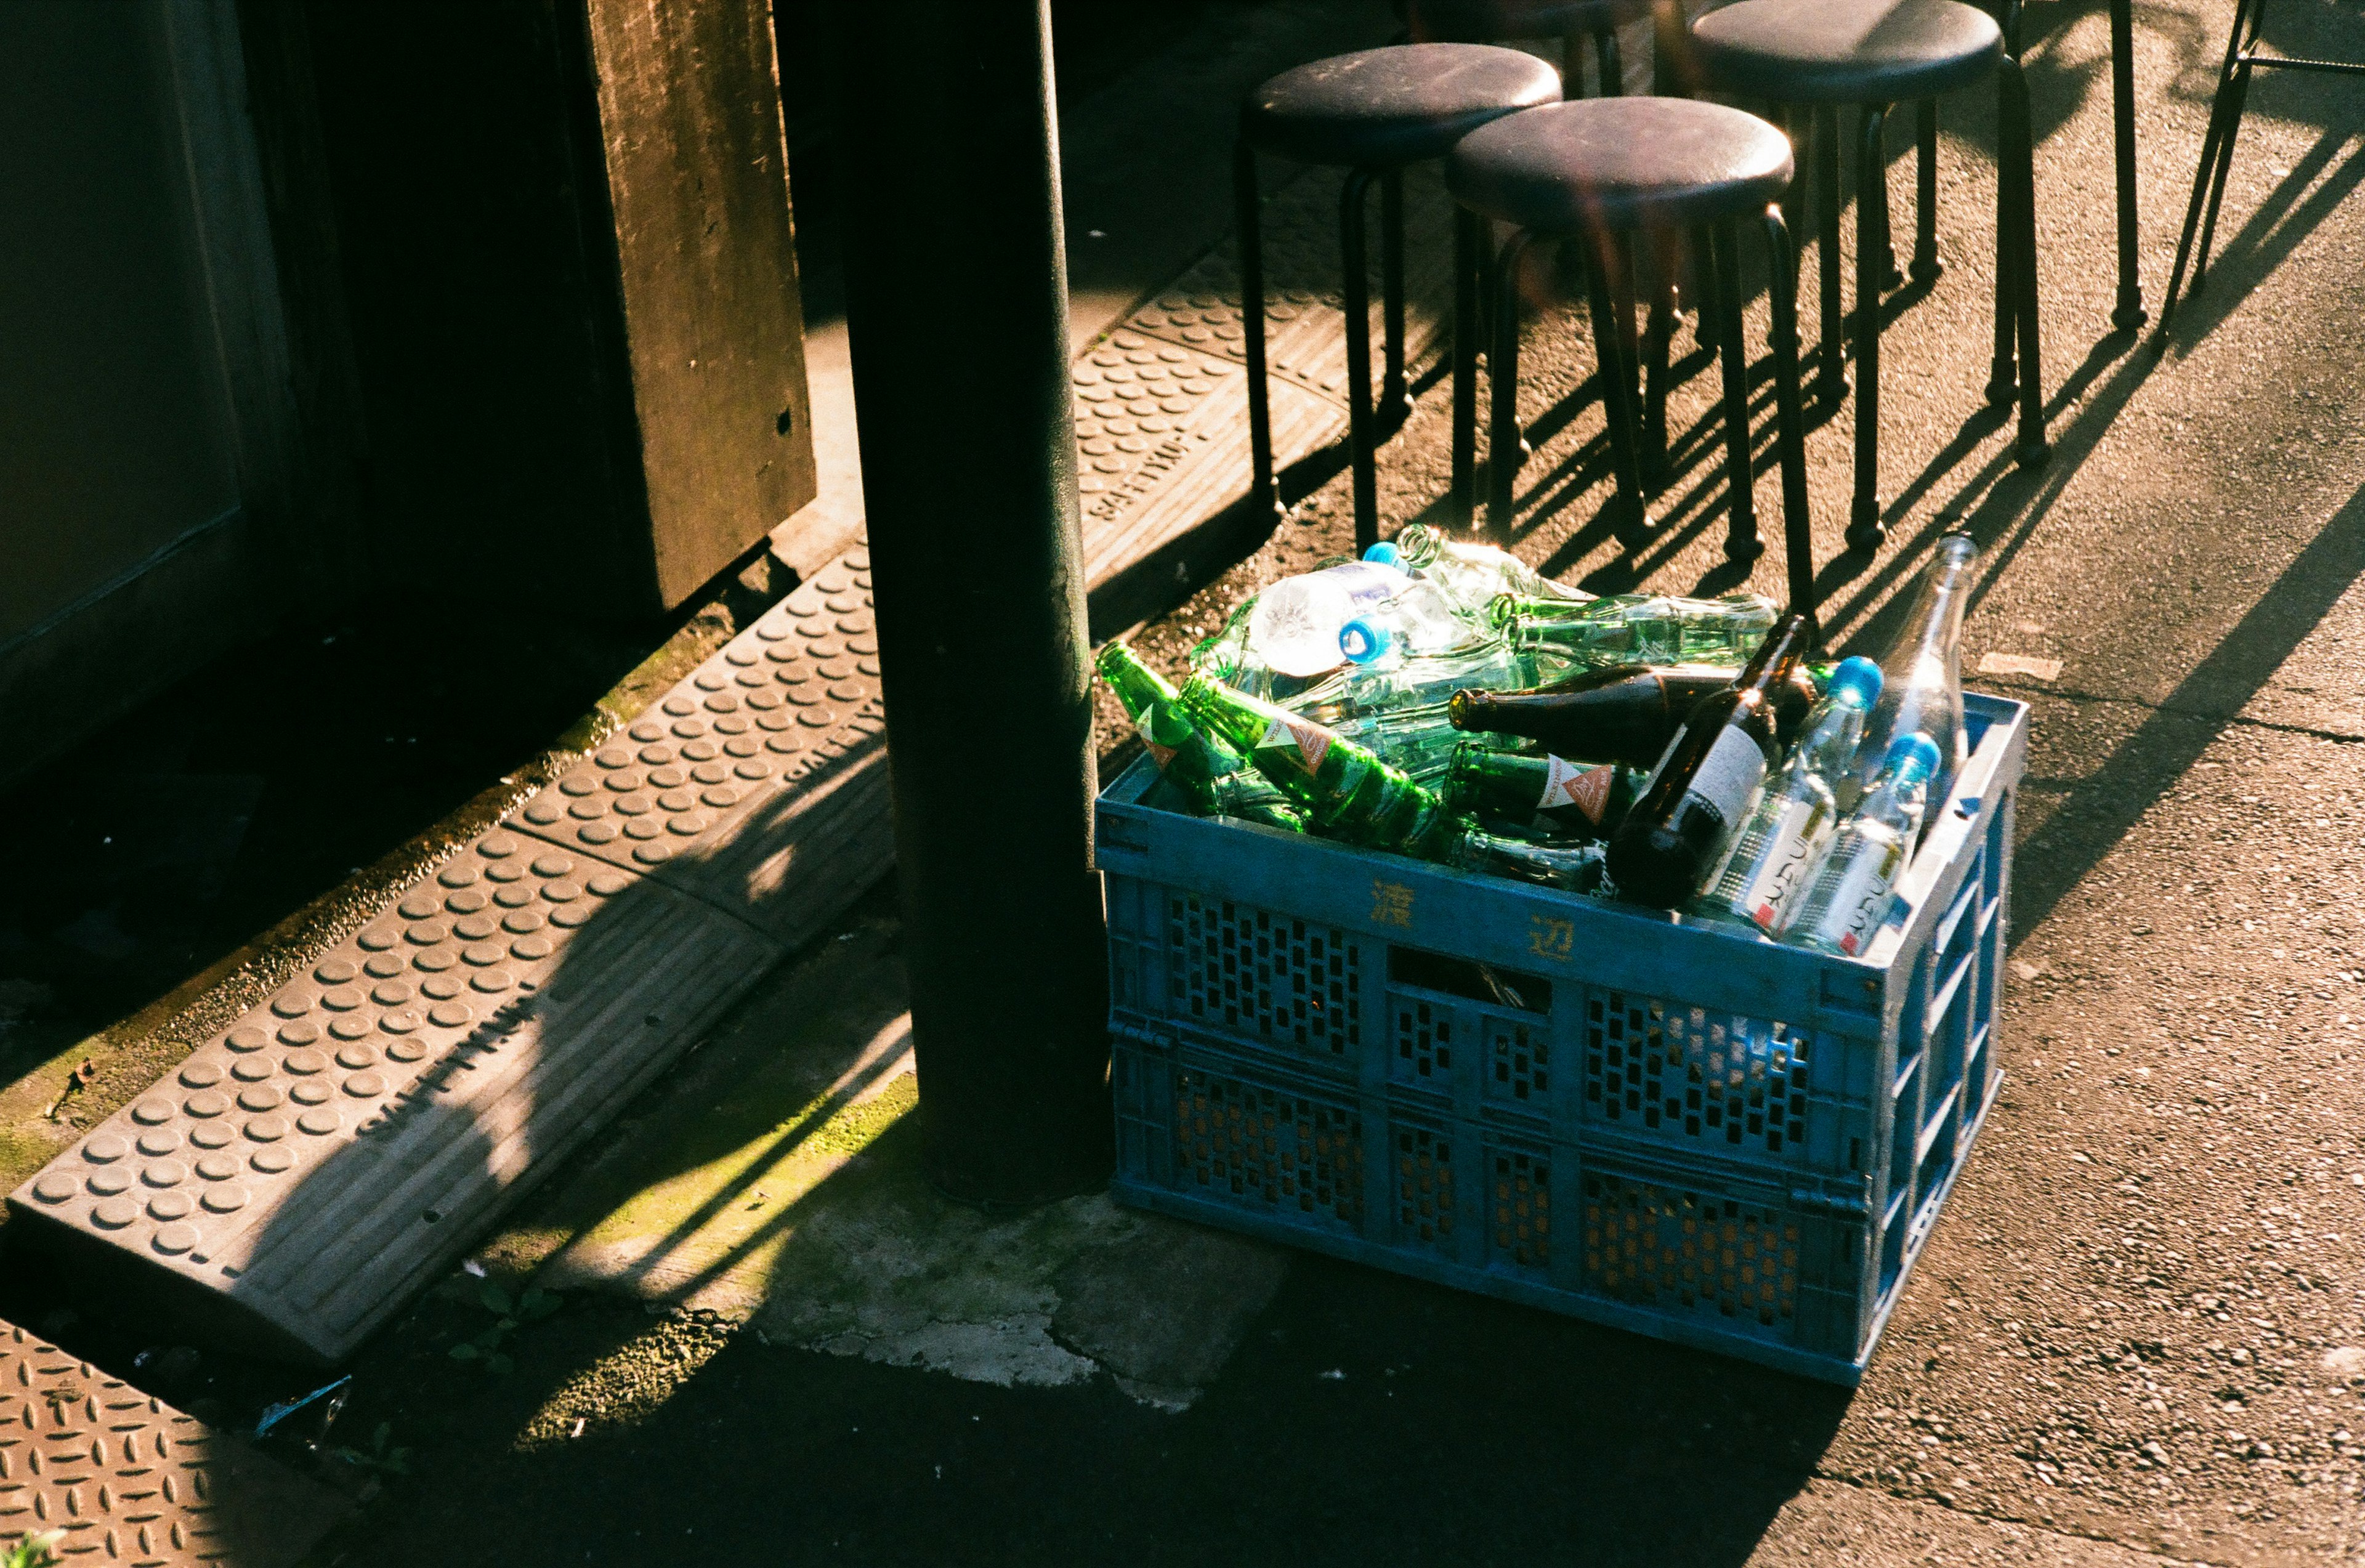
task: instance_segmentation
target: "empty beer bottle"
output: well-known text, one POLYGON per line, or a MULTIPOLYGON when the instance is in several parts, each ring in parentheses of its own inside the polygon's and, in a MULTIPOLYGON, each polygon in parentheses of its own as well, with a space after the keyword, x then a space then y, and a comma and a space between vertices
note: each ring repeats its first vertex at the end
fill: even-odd
POLYGON ((1373 847, 1397 848, 1433 826, 1432 818, 1442 815, 1442 802, 1429 790, 1362 745, 1313 721, 1194 675, 1181 692, 1184 714, 1242 753, 1286 795, 1310 811, 1317 831, 1373 847))
POLYGON ((1655 907, 1671 908, 1686 903, 1717 873, 1771 766, 1778 760, 1772 697, 1793 675, 1812 637, 1806 616, 1792 613, 1776 622, 1733 686, 1698 700, 1680 725, 1625 820, 1608 845, 1608 870, 1621 895, 1655 907))
POLYGON ((1809 891, 1782 932, 1784 939, 1825 952, 1861 957, 1888 919, 1896 881, 1909 862, 1924 814, 1929 782, 1942 761, 1936 744, 1918 731, 1895 739, 1864 801, 1838 830, 1809 891))
POLYGON ((1143 662, 1127 644, 1114 642, 1104 646, 1096 662, 1100 674, 1116 694, 1160 772, 1181 789, 1201 814, 1230 816, 1291 831, 1304 831, 1306 815, 1247 762, 1243 754, 1193 723, 1181 708, 1177 689, 1143 662))
MULTIPOLYGON (((1619 762, 1644 769, 1654 765, 1687 713, 1700 699, 1732 686, 1737 672, 1729 666, 1622 665, 1586 670, 1524 690, 1464 689, 1452 695, 1446 709, 1454 726, 1468 733, 1491 732, 1533 739, 1557 755, 1596 762, 1619 762)), ((1777 741, 1786 739, 1818 699, 1817 666, 1800 666, 1772 693, 1777 741)))
POLYGON ((1578 839, 1599 838, 1615 828, 1632 801, 1636 776, 1615 764, 1574 763, 1553 755, 1514 755, 1495 750, 1483 743, 1465 742, 1453 751, 1442 791, 1448 809, 1522 825, 1540 820, 1558 836, 1578 839))
POLYGON ((1778 931, 1838 825, 1834 786, 1846 777, 1857 751, 1868 709, 1877 698, 1883 679, 1879 667, 1867 658, 1852 657, 1840 664, 1821 703, 1809 717, 1776 785, 1768 789, 1740 833, 1737 846, 1718 880, 1701 902, 1705 913, 1748 919, 1769 935, 1778 931))
POLYGON ((1441 859, 1459 868, 1583 893, 1599 891, 1604 879, 1602 846, 1598 842, 1538 843, 1488 834, 1464 821, 1462 832, 1441 859))
POLYGON ((1958 645, 1979 547, 1967 534, 1951 533, 1943 537, 1899 637, 1882 661, 1886 685, 1869 720, 1853 778, 1857 784, 1867 784, 1897 739, 1915 732, 1929 736, 1940 756, 1928 784, 1930 797, 1942 800, 1967 755, 1958 645))
POLYGON ((1413 523, 1403 529, 1393 541, 1375 544, 1364 552, 1364 559, 1392 565, 1436 583, 1472 613, 1483 613, 1496 598, 1507 594, 1541 599, 1585 602, 1595 597, 1547 578, 1508 553, 1492 546, 1452 539, 1424 524, 1413 523))
POLYGON ((1657 596, 1616 596, 1575 603, 1507 595, 1494 601, 1488 613, 1493 625, 1518 651, 1553 654, 1580 666, 1695 663, 1740 665, 1748 659, 1776 619, 1774 602, 1757 594, 1735 593, 1711 601, 1657 596))

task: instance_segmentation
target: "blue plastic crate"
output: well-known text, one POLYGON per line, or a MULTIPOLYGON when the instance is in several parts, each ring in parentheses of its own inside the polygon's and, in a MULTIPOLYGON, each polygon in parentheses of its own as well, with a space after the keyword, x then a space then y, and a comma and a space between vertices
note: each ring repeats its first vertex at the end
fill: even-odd
POLYGON ((1106 884, 1121 1200, 1844 1383, 1855 1382, 1992 1101, 2014 795, 2025 765, 2027 705, 1973 693, 1966 700, 1972 753, 1900 887, 1889 922, 1861 958, 1831 958, 1687 920, 1162 807, 1165 789, 1145 758, 1100 796, 1096 857, 1106 884))

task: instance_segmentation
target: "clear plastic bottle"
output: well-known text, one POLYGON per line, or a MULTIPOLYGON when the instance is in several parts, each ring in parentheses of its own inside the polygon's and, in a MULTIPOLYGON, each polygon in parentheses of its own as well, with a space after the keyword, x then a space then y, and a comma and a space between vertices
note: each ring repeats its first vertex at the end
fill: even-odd
POLYGON ((1532 686, 1567 672, 1570 666, 1555 655, 1523 654, 1498 642, 1433 655, 1414 655, 1347 667, 1278 700, 1295 711, 1332 724, 1371 712, 1441 709, 1459 689, 1532 686))
POLYGON ((1392 565, 1437 584, 1472 613, 1482 613, 1494 599, 1504 594, 1584 603, 1594 596, 1552 581, 1500 548, 1450 538, 1429 526, 1414 522, 1402 530, 1394 541, 1378 543, 1365 551, 1363 559, 1392 565))
POLYGON ((1868 658, 1852 657, 1842 662, 1833 675, 1823 698, 1808 718, 1777 780, 1765 794, 1742 828, 1737 846, 1721 875, 1697 906, 1700 913, 1748 920, 1770 935, 1780 929, 1790 902, 1805 890, 1807 877, 1839 825, 1834 785, 1846 778, 1859 746, 1867 711, 1877 698, 1884 679, 1880 668, 1868 658))
POLYGON ((1871 789, 1836 833, 1809 892, 1781 933, 1783 940, 1841 956, 1860 957, 1887 921, 1897 879, 1908 864, 1924 815, 1930 781, 1942 760, 1936 744, 1918 730, 1892 741, 1871 789))
POLYGON ((1951 533, 1942 538, 1898 640, 1882 661, 1886 685, 1869 721, 1852 781, 1866 787, 1897 739, 1917 732, 1931 738, 1940 758, 1928 785, 1930 797, 1942 800, 1967 756, 1967 742, 1960 674, 1960 638, 1979 547, 1967 534, 1951 533))
POLYGON ((1436 655, 1502 641, 1482 614, 1471 612, 1435 583, 1416 577, 1397 593, 1367 606, 1341 625, 1339 650, 1351 664, 1370 665, 1391 657, 1436 655))
POLYGON ((1278 674, 1303 678, 1324 674, 1346 661, 1339 636, 1347 623, 1403 591, 1413 580, 1400 569, 1373 562, 1348 560, 1272 583, 1257 594, 1247 625, 1247 650, 1278 674))

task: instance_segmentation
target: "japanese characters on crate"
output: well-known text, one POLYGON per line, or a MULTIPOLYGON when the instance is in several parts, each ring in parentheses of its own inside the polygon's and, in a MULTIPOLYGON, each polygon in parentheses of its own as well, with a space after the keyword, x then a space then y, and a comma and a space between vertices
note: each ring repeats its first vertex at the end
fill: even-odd
POLYGON ((1947 535, 1887 659, 1818 660, 1808 622, 1750 592, 1712 599, 1587 594, 1548 580, 1508 553, 1411 525, 1394 542, 1267 587, 1195 649, 1179 689, 1120 642, 1104 647, 1098 664, 1181 804, 1193 812, 1651 907, 1834 954, 1856 956, 1888 916, 1891 892, 1965 755, 1958 642, 1978 547, 1967 535, 1947 535))

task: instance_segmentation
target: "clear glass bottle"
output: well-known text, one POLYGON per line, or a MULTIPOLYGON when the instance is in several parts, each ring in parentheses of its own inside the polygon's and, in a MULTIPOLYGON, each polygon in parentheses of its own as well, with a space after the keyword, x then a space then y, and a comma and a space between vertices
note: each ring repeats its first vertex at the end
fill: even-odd
POLYGON ((1917 731, 1892 741, 1871 789, 1835 834, 1809 892, 1781 933, 1783 940, 1840 956, 1860 957, 1887 921, 1897 879, 1908 865, 1925 812, 1929 785, 1943 760, 1932 738, 1917 731))
POLYGON ((1616 596, 1578 603, 1504 595, 1492 603, 1489 621, 1517 650, 1554 654, 1578 666, 1706 664, 1737 666, 1748 661, 1777 618, 1776 605, 1764 596, 1741 592, 1710 601, 1662 596, 1616 596))
POLYGON ((1965 533, 1950 533, 1943 537, 1898 639, 1882 661, 1886 685, 1868 722, 1852 781, 1866 787, 1897 739, 1916 732, 1931 738, 1940 758, 1928 784, 1931 798, 1943 799, 1967 757, 1967 742, 1960 674, 1960 636, 1978 554, 1977 543, 1965 533))
POLYGON ((1869 658, 1852 657, 1842 662, 1832 677, 1824 698, 1809 716, 1777 783, 1768 789, 1743 827, 1736 848, 1719 879, 1696 907, 1702 913, 1747 920, 1770 935, 1780 929, 1791 901, 1805 890, 1806 879, 1839 824, 1834 786, 1845 778, 1857 751, 1868 710, 1877 698, 1884 677, 1869 658))
POLYGON ((1494 546, 1453 539, 1424 524, 1416 523, 1406 526, 1393 541, 1375 544, 1364 553, 1364 559, 1390 564, 1438 584, 1473 613, 1482 613, 1496 596, 1507 595, 1583 603, 1595 596, 1553 581, 1508 553, 1494 546))

